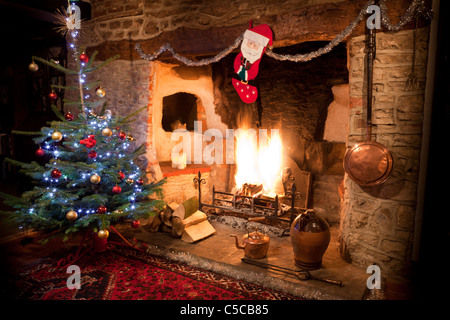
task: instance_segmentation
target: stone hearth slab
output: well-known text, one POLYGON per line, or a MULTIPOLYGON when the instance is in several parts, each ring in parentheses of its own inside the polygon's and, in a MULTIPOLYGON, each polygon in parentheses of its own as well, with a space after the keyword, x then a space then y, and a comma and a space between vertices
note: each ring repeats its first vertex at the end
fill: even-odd
MULTIPOLYGON (((328 300, 359 300, 363 298, 366 288, 366 281, 369 275, 365 271, 342 260, 338 254, 337 243, 338 227, 331 228, 331 241, 323 259, 322 269, 310 271, 313 276, 343 281, 342 287, 315 280, 300 280, 293 276, 247 264, 241 261, 244 256, 244 251, 235 247, 235 239, 230 237, 230 234, 236 234, 240 238, 246 233, 245 229, 215 221, 210 221, 216 230, 216 233, 202 240, 192 244, 184 242, 163 232, 147 232, 145 225, 137 229, 124 226, 118 228, 125 237, 134 238, 147 244, 149 253, 163 256, 178 261, 274 289, 283 291, 309 299, 328 300)), ((289 237, 280 237, 269 231, 270 245, 267 257, 258 261, 291 269, 299 269, 295 266, 291 242, 289 237)))

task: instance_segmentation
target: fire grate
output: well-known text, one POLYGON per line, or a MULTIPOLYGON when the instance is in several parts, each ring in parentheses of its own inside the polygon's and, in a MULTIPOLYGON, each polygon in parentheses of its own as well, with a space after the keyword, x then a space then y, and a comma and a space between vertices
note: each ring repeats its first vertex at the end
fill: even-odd
POLYGON ((247 196, 249 188, 244 188, 243 194, 238 194, 220 191, 216 191, 214 185, 212 191, 212 203, 208 204, 201 201, 201 185, 206 183, 206 180, 201 178, 200 170, 197 177, 192 180, 196 183, 198 188, 199 208, 206 207, 217 209, 239 214, 245 217, 254 218, 262 217, 266 219, 280 221, 288 224, 279 237, 289 235, 290 226, 295 218, 296 214, 295 201, 297 197, 301 197, 300 193, 296 192, 296 187, 294 182, 289 192, 286 192, 283 199, 292 201, 290 206, 280 203, 278 194, 273 197, 265 196, 256 197, 255 194, 260 194, 257 192, 247 196), (284 217, 288 214, 289 218, 284 217))

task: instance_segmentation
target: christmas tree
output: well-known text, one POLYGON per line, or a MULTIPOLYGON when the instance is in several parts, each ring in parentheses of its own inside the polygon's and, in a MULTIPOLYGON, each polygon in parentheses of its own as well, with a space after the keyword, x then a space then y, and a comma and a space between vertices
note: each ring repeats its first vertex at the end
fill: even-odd
POLYGON ((139 226, 138 219, 150 217, 160 211, 163 206, 161 186, 164 180, 148 183, 144 172, 135 162, 137 157, 145 153, 144 144, 136 148, 134 138, 127 133, 135 115, 147 107, 145 107, 125 117, 115 116, 108 110, 105 90, 101 86, 101 81, 92 78, 96 71, 119 57, 117 55, 101 63, 95 63, 96 51, 90 56, 78 49, 79 23, 75 10, 68 9, 68 13, 59 13, 61 22, 60 30, 65 34, 76 66, 74 70, 62 66, 54 61, 33 57, 29 69, 34 72, 40 67, 37 63, 57 69, 68 77, 75 77, 77 85, 73 86, 52 85, 52 92, 47 96, 53 100, 57 99, 56 90, 74 91, 77 98, 73 100, 64 99, 64 105, 78 107, 79 113, 75 115, 69 112, 63 115, 54 104, 52 108, 59 120, 50 122, 38 132, 15 132, 15 134, 37 135, 33 140, 37 144, 36 157, 49 157, 48 162, 41 166, 37 161, 25 163, 9 159, 7 161, 19 167, 21 172, 31 177, 37 184, 32 190, 25 192, 19 197, 1 193, 5 203, 15 209, 7 215, 22 228, 30 228, 54 235, 63 235, 66 240, 71 233, 90 228, 101 238, 107 238, 109 226, 118 222, 130 221, 133 227, 139 226))

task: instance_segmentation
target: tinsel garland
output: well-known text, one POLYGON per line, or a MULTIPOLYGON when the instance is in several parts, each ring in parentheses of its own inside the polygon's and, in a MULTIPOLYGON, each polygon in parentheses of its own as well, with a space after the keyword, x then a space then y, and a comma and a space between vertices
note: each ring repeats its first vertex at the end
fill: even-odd
POLYGON ((159 50, 152 54, 152 55, 144 53, 139 43, 136 44, 135 47, 141 58, 145 60, 152 61, 154 60, 166 51, 170 52, 174 58, 186 65, 191 66, 201 66, 208 65, 214 62, 216 62, 222 59, 230 53, 239 46, 243 38, 243 34, 236 39, 232 45, 221 52, 212 58, 208 58, 197 61, 188 59, 176 53, 170 43, 166 43, 165 45, 161 46, 159 50))
POLYGON ((381 22, 384 27, 391 31, 398 31, 405 25, 410 22, 413 18, 418 17, 422 17, 427 20, 431 20, 433 14, 432 10, 426 10, 425 3, 424 5, 424 0, 414 0, 400 20, 396 25, 392 25, 389 18, 387 13, 388 11, 386 4, 386 0, 380 0, 379 6, 381 10, 382 15, 381 16, 381 22))
MULTIPOLYGON (((284 55, 276 53, 269 49, 265 53, 272 58, 281 61, 306 62, 329 52, 351 34, 359 23, 367 13, 367 8, 375 2, 374 0, 369 0, 363 7, 356 18, 339 34, 325 46, 315 51, 306 54, 284 55)), ((159 57, 164 51, 169 51, 175 59, 188 66, 201 66, 210 64, 221 60, 239 46, 243 38, 243 34, 235 40, 233 44, 215 56, 197 61, 188 59, 176 53, 169 42, 159 48, 159 50, 152 54, 145 54, 142 49, 139 43, 134 47, 142 59, 152 61, 159 57)), ((398 31, 413 19, 421 16, 427 20, 432 20, 432 10, 426 10, 424 0, 414 0, 396 25, 391 24, 388 15, 388 10, 386 4, 386 0, 380 0, 379 5, 381 12, 381 22, 384 27, 391 31, 398 31)))

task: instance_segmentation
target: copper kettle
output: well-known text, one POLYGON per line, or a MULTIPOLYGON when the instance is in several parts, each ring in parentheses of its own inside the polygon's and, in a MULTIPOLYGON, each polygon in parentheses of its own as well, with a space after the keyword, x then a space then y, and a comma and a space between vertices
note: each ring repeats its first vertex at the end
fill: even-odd
MULTIPOLYGON (((256 230, 252 232, 249 232, 242 237, 243 245, 239 244, 238 237, 232 233, 230 236, 235 238, 236 248, 244 250, 244 253, 247 258, 257 259, 261 259, 266 257, 269 248, 270 238, 266 235, 256 230)), ((257 218, 250 218, 249 221, 255 221, 257 218)))

